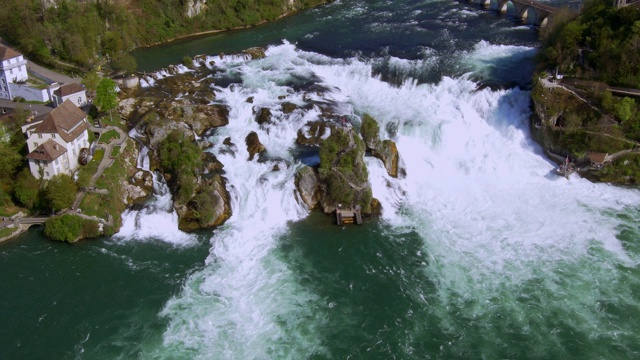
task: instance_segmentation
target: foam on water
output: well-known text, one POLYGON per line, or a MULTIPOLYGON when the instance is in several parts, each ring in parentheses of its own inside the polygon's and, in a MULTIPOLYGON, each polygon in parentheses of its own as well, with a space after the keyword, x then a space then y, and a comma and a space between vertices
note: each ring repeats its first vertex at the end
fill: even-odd
MULTIPOLYGON (((160 240, 178 246, 191 246, 197 244, 197 240, 195 236, 184 233, 178 229, 178 217, 173 208, 172 195, 166 183, 160 174, 156 173, 154 176, 154 194, 152 200, 142 209, 129 209, 124 212, 122 216, 122 226, 114 238, 117 242, 140 241, 151 241, 160 240)), ((142 160, 142 165, 149 163, 142 160)))
MULTIPOLYGON (((277 256, 278 237, 286 236, 287 222, 306 217, 306 210, 295 200, 293 178, 300 165, 290 154, 297 130, 318 116, 318 110, 299 111, 286 115, 278 110, 279 95, 301 105, 312 96, 297 93, 289 84, 299 79, 315 79, 326 91, 314 100, 335 104, 336 113, 357 117, 367 112, 380 122, 381 138, 396 141, 406 175, 398 179, 389 178, 378 160, 366 159, 375 196, 384 205, 383 220, 400 233, 413 228, 423 240, 422 250, 427 254, 424 275, 436 286, 435 296, 419 285, 410 291, 419 303, 433 296, 438 301, 424 309, 440 318, 438 325, 461 336, 460 346, 474 347, 464 339, 470 319, 483 319, 487 336, 499 338, 509 324, 491 320, 505 313, 520 331, 532 331, 540 343, 558 341, 521 298, 535 298, 538 305, 572 313, 580 332, 600 334, 588 324, 597 323, 606 331, 612 329, 595 309, 602 298, 616 293, 616 286, 608 284, 584 294, 583 288, 594 281, 603 282, 620 277, 615 267, 637 265, 639 254, 630 254, 616 236, 622 222, 614 215, 640 202, 638 191, 591 183, 575 176, 569 180, 553 175, 554 168, 528 134, 529 93, 521 90, 477 90, 477 84, 467 78, 444 78, 437 84, 420 84, 410 79, 395 87, 372 76, 372 65, 352 59, 335 60, 316 54, 303 52, 287 44, 270 48, 265 59, 237 64, 227 70, 241 74, 242 84, 219 89, 217 99, 230 106, 229 125, 218 129, 211 139, 214 153, 224 165, 232 199, 233 216, 224 227, 214 233, 206 266, 189 277, 180 294, 169 301, 161 313, 169 321, 162 349, 149 349, 148 356, 156 358, 302 358, 326 353, 325 345, 315 330, 327 325, 325 301, 309 287, 299 284, 286 263, 277 256), (267 149, 269 161, 249 161, 243 140, 251 130, 256 132, 267 149), (255 122, 254 108, 271 107, 274 123, 260 126, 255 122), (567 296, 586 296, 564 303, 556 297, 567 296), (228 136, 237 145, 227 148, 221 141, 228 136)), ((528 56, 531 49, 480 44, 471 58, 479 66, 508 57, 528 56)), ((633 296, 625 293, 615 300, 631 305, 633 296)), ((411 342, 422 334, 409 334, 406 357, 410 355, 411 342)))

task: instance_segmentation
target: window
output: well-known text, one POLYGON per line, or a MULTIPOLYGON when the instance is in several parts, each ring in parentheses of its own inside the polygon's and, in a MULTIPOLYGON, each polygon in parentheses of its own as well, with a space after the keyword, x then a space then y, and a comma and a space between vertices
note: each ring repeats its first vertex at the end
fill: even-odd
POLYGON ((56 134, 52 134, 52 138, 56 139, 54 138, 56 138, 56 134))
POLYGON ((49 174, 49 172, 45 172, 45 176, 47 177, 51 176, 49 174))
POLYGON ((42 134, 38 134, 38 138, 41 139, 43 138, 42 134))
POLYGON ((38 142, 34 142, 34 147, 38 147, 38 142))
POLYGON ((55 162, 56 165, 59 165, 59 159, 56 159, 55 162))

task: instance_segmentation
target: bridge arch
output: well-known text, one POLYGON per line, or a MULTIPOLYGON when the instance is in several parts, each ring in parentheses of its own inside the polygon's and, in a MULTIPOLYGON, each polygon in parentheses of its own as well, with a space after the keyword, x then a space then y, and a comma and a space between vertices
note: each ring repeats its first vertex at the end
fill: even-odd
POLYGON ((548 17, 554 12, 558 10, 545 4, 532 0, 466 0, 471 3, 476 2, 480 2, 486 10, 494 10, 501 14, 512 14, 517 19, 526 24, 530 24, 542 27, 546 26, 548 21, 548 17))

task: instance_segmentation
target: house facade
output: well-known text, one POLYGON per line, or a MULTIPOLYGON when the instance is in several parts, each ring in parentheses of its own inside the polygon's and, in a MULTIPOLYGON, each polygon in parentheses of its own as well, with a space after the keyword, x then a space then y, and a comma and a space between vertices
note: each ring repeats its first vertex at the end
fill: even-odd
POLYGON ((82 85, 75 83, 69 83, 61 86, 53 92, 53 98, 54 106, 57 107, 59 106, 67 100, 69 100, 75 104, 76 106, 81 107, 87 104, 87 98, 85 89, 82 85))
POLYGON ((22 54, 6 46, 0 45, 0 98, 5 99, 12 100, 13 97, 10 84, 14 84, 24 82, 28 79, 27 66, 27 62, 22 54))
POLYGON ((25 124, 22 129, 26 136, 29 153, 27 158, 32 175, 37 178, 48 179, 61 173, 72 174, 78 166, 78 160, 81 148, 89 148, 87 115, 72 102, 68 100, 47 114, 25 124))

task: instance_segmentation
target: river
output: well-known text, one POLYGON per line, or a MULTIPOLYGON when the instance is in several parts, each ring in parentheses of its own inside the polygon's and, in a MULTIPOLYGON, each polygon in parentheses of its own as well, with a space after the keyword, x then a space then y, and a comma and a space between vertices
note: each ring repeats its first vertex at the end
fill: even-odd
POLYGON ((219 229, 192 234, 179 232, 162 179, 156 180, 157 192, 147 208, 125 212, 123 229, 116 236, 71 245, 47 242, 38 228, 0 246, 0 359, 292 359, 627 359, 640 357, 640 210, 640 193, 635 189, 596 184, 575 176, 568 179, 554 175, 554 166, 529 136, 529 90, 538 43, 536 29, 458 1, 340 1, 256 28, 186 40, 135 52, 142 70, 151 72, 189 55, 231 53, 250 46, 267 46, 265 59, 250 61, 230 57, 217 63, 216 101, 230 106, 229 124, 210 134, 214 153, 225 166, 234 215, 219 229), (396 141, 406 175, 390 179, 378 159, 366 158, 374 195, 383 205, 383 215, 360 226, 335 227, 326 215, 308 211, 295 200, 293 175, 305 163, 314 162, 294 150, 297 129, 322 115, 317 105, 322 103, 357 126, 363 113, 369 113, 381 123, 381 137, 396 141), (223 138, 243 139, 249 131, 256 131, 272 159, 266 162, 247 161, 247 151, 238 145, 236 156, 222 150, 223 138), (262 127, 253 120, 253 106, 272 108, 273 123, 262 127), (290 114, 279 111, 283 100, 300 105, 290 114))

